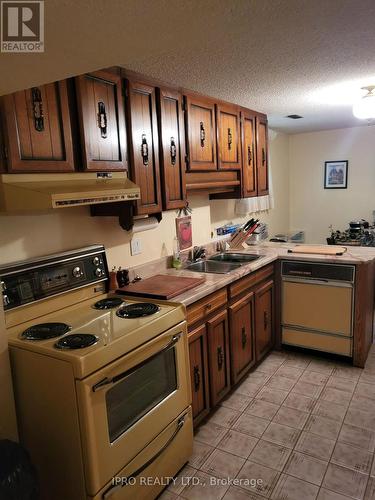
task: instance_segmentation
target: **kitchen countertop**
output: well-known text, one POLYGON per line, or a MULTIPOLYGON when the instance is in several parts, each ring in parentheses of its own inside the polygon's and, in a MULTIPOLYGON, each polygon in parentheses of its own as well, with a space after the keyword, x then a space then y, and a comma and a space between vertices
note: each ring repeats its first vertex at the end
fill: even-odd
POLYGON ((180 270, 171 269, 163 270, 163 274, 193 277, 201 276, 207 278, 204 283, 188 291, 173 298, 173 302, 180 302, 186 306, 195 302, 213 292, 220 289, 237 280, 279 259, 299 260, 330 263, 353 264, 367 263, 375 260, 375 248, 361 247, 348 247, 347 251, 341 256, 322 255, 312 254, 294 254, 288 253, 288 249, 292 248, 297 245, 286 243, 277 243, 267 242, 260 245, 253 245, 243 250, 232 250, 236 252, 240 251, 244 253, 249 253, 262 255, 259 259, 234 270, 226 274, 198 273, 184 269, 180 270))

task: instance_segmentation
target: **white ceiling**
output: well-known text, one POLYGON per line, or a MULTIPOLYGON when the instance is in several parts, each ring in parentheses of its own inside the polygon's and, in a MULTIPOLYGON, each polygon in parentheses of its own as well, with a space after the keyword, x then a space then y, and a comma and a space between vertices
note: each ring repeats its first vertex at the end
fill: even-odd
POLYGON ((0 95, 5 93, 107 66, 122 65, 130 69, 219 98, 268 113, 271 127, 290 133, 354 126, 365 123, 352 117, 351 104, 361 85, 375 83, 375 0, 106 0, 47 0, 46 7, 45 39, 47 51, 43 54, 0 54, 0 95), (302 115, 303 119, 293 121, 284 117, 294 113, 302 115))

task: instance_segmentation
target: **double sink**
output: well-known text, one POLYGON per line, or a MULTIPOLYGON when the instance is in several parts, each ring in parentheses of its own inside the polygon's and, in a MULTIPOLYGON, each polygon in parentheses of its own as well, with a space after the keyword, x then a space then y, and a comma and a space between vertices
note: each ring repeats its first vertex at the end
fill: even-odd
POLYGON ((250 254, 231 252, 224 252, 215 255, 207 259, 192 263, 185 268, 188 270, 198 272, 208 273, 225 274, 242 266, 258 259, 262 256, 255 254, 250 254))

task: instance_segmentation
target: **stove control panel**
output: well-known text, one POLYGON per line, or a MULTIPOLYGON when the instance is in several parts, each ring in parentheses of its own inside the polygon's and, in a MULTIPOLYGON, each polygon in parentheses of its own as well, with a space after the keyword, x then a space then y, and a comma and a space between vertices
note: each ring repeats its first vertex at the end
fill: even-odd
POLYGON ((104 246, 95 246, 84 249, 48 257, 34 261, 28 261, 23 264, 10 265, 6 268, 0 268, 0 279, 4 308, 6 310, 48 297, 96 282, 108 280, 108 270, 104 246))

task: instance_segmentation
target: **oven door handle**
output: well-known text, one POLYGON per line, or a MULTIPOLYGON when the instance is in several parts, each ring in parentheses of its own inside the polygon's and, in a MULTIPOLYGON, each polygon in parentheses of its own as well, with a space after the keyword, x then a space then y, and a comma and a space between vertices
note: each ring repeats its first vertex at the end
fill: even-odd
MULTIPOLYGON (((117 382, 125 377, 129 370, 127 370, 113 377, 106 377, 101 380, 92 386, 92 392, 96 392, 104 388, 108 385, 113 384, 117 382)), ((175 345, 179 340, 182 334, 180 333, 173 335, 173 336, 169 343, 156 353, 153 356, 169 349, 175 345)))
POLYGON ((154 455, 146 462, 140 467, 133 472, 133 473, 122 479, 121 483, 116 485, 112 485, 109 489, 104 492, 102 498, 105 500, 111 496, 117 491, 128 484, 129 484, 129 480, 137 477, 159 457, 169 446, 174 440, 184 425, 187 414, 186 413, 180 417, 177 422, 177 426, 175 430, 171 436, 158 452, 154 455))

